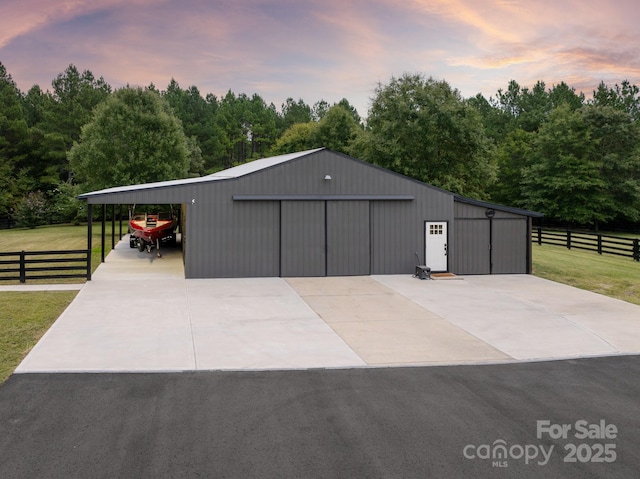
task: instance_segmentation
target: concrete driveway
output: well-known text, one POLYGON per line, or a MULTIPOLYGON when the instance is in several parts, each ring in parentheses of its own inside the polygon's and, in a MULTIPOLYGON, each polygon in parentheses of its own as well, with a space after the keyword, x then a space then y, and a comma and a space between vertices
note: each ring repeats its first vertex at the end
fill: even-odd
POLYGON ((408 275, 324 278, 262 278, 185 280, 180 251, 166 249, 162 258, 129 248, 127 240, 120 242, 66 310, 19 366, 15 372, 236 370, 330 368, 493 363, 640 353, 639 306, 526 275, 470 276, 447 280, 421 281, 408 275))

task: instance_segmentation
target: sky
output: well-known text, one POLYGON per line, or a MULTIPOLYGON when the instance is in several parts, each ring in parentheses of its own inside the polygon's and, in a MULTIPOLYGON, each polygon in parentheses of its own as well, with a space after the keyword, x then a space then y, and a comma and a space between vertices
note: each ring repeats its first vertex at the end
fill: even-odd
POLYGON ((194 84, 204 96, 210 92, 221 98, 227 92, 256 94, 279 108, 288 97, 304 100, 309 106, 322 99, 332 104, 346 98, 365 118, 376 87, 409 72, 446 81, 466 98, 480 93, 489 98, 513 80, 527 88, 542 80, 549 87, 562 81, 588 97, 602 80, 610 86, 625 80, 640 86, 640 2, 634 0, 331 0, 0 0, 0 61, 24 93, 37 83, 43 90, 51 89, 51 81, 70 64, 104 78, 114 89, 128 85, 146 86, 152 83, 163 91, 173 77, 184 89, 194 84))

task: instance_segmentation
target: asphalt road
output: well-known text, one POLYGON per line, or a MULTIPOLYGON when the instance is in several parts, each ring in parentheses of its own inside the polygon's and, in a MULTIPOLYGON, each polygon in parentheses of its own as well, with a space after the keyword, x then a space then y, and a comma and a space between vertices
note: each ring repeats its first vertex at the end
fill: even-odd
POLYGON ((16 374, 0 387, 0 478, 25 478, 299 478, 552 477, 557 478, 638 477, 640 461, 640 356, 501 365, 371 369, 239 372, 201 372, 134 374, 16 374), (599 438, 581 438, 585 430, 599 438), (565 425, 566 437, 557 437, 565 425), (484 459, 496 452, 497 458, 484 459))

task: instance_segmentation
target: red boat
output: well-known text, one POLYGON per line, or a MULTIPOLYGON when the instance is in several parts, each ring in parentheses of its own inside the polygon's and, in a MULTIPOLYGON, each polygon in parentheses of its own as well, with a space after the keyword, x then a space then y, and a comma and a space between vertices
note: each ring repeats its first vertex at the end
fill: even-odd
POLYGON ((169 243, 175 245, 176 241, 176 229, 178 222, 176 216, 171 213, 165 212, 161 212, 156 214, 141 214, 135 215, 129 220, 130 238, 130 248, 137 248, 141 252, 145 250, 150 253, 153 248, 159 248, 161 243, 169 243))

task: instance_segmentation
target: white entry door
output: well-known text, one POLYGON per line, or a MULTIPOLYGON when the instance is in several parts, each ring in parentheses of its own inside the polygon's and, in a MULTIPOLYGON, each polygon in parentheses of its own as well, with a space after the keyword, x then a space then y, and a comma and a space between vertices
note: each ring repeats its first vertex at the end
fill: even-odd
POLYGON ((445 272, 448 270, 447 257, 447 222, 425 222, 425 233, 426 237, 425 244, 425 264, 435 272, 445 272))

